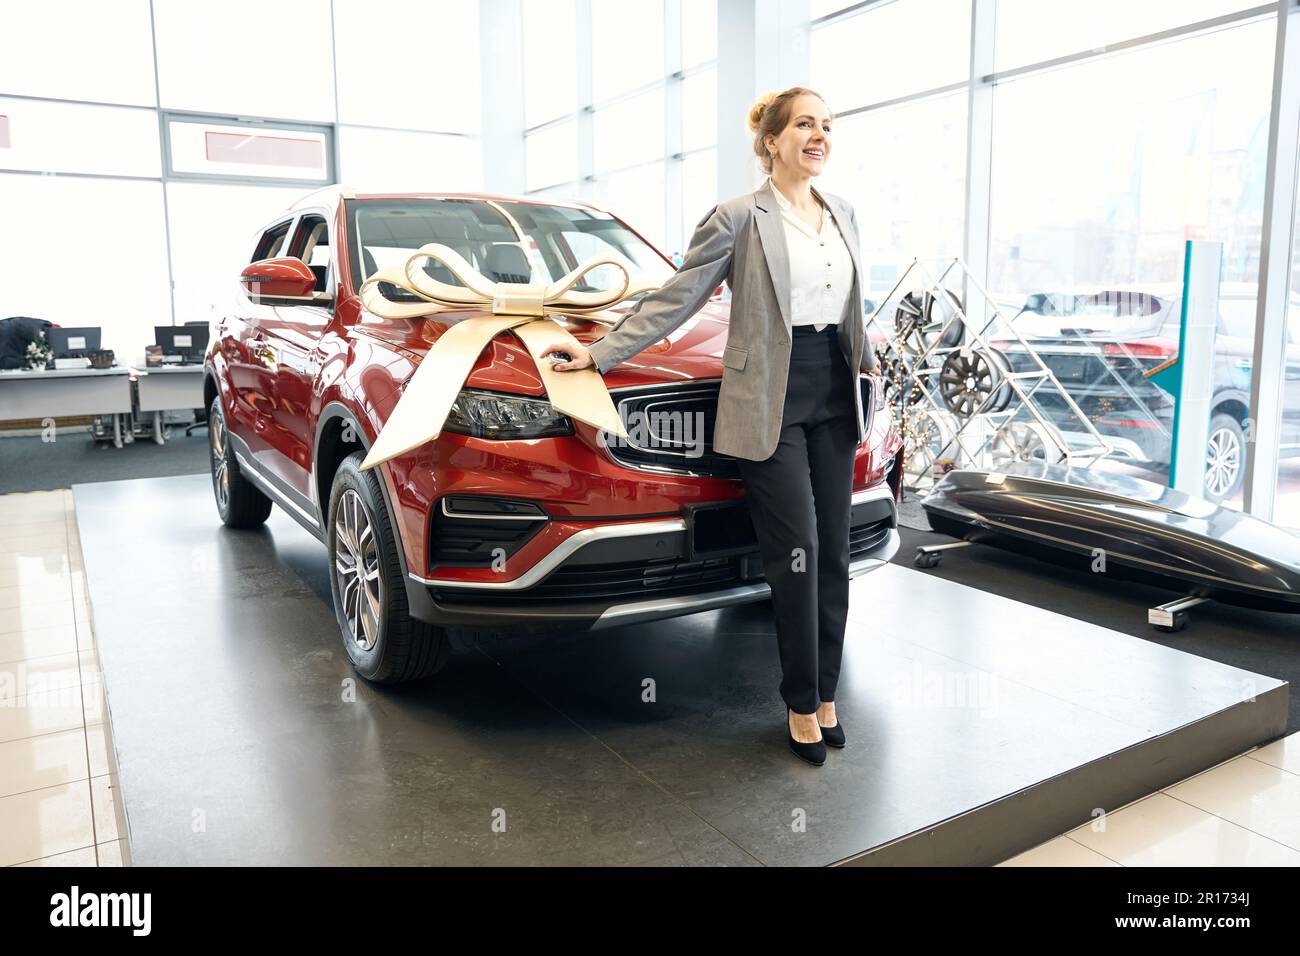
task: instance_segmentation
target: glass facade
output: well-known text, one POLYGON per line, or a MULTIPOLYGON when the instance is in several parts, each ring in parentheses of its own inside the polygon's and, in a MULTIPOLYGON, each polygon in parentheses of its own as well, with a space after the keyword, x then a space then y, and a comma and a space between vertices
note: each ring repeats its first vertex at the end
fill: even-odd
MULTIPOLYGON (((1251 386, 1277 25, 1275 12, 1243 0, 1160 0, 1079 5, 1055 0, 1006 0, 947 3, 907 0, 861 5, 813 0, 810 80, 837 116, 826 186, 853 202, 861 225, 869 294, 886 294, 911 260, 973 254, 995 302, 1029 339, 1115 451, 1104 466, 1166 483, 1177 438, 1172 397, 1150 382, 1154 369, 1178 354, 1187 240, 1203 240, 1223 248, 1218 310, 1214 320, 1213 381, 1196 384, 1211 400, 1204 461, 1207 496, 1241 507, 1252 419, 1251 386), (977 94, 989 104, 976 129, 968 129, 967 106, 977 94), (987 16, 987 40, 971 32, 978 10, 987 16), (988 144, 989 156, 966 157, 967 143, 988 144)), ((1292 270, 1276 518, 1300 528, 1300 388, 1291 388, 1300 368, 1300 266, 1292 270)))
POLYGON ((580 198, 611 210, 669 255, 684 250, 695 223, 716 203, 717 83, 717 0, 675 0, 629 3, 622 0, 593 0, 588 4, 521 0, 524 21, 527 184, 528 194, 580 198), (558 46, 530 40, 531 35, 549 38, 563 32, 558 46), (589 49, 575 47, 574 41, 589 38, 589 49), (546 46, 546 55, 527 51, 546 46), (572 51, 572 56, 556 55, 555 50, 572 51))
POLYGON ((67 325, 85 324, 84 317, 66 311, 79 299, 48 295, 67 282, 65 259, 49 252, 68 243, 62 213, 75 212, 115 240, 76 260, 76 281, 96 290, 118 289, 127 280, 131 294, 98 297, 95 320, 104 328, 103 343, 124 363, 141 363, 155 325, 207 319, 233 295, 238 270, 252 256, 251 233, 316 184, 339 180, 374 189, 481 190, 479 3, 420 5, 387 0, 286 0, 272 4, 243 0, 206 8, 180 0, 117 0, 112 4, 51 0, 23 8, 17 28, 0 31, 0 205, 7 222, 25 224, 0 239, 7 272, 25 279, 0 285, 0 315, 31 315, 67 325), (435 95, 440 86, 457 90, 454 97, 435 95))

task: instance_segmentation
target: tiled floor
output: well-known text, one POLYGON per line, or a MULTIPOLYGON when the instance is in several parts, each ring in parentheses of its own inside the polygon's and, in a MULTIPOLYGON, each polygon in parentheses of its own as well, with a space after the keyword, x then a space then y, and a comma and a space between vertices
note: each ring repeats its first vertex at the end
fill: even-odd
POLYGON ((70 490, 0 496, 0 865, 122 866, 129 859, 122 812, 116 797, 116 778, 97 657, 87 604, 87 591, 70 490))
POLYGON ((1233 759, 1097 819, 1002 863, 1008 866, 1300 866, 1300 734, 1295 734, 1233 759))
MULTIPOLYGON (((130 862, 123 816, 116 794, 116 779, 71 493, 67 490, 0 496, 0 865, 119 866, 130 862)), ((1300 738, 1300 733, 1236 758, 1115 811, 1002 863, 1007 866, 1300 865, 1300 738)))

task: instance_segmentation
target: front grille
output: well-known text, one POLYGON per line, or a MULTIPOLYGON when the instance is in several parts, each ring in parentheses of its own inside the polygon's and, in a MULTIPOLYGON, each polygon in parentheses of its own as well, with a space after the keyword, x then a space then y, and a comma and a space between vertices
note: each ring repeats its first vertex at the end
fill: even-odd
MULTIPOLYGON (((680 385, 662 385, 613 390, 620 416, 632 438, 631 442, 602 432, 602 439, 611 458, 625 467, 653 472, 732 479, 740 478, 736 458, 713 451, 712 442, 721 382, 717 379, 680 385)), ((859 376, 862 401, 869 427, 874 406, 871 376, 859 376)))
POLYGON ((612 459, 628 468, 685 475, 738 479, 739 475, 735 458, 712 451, 712 437, 716 419, 720 380, 710 380, 681 385, 656 386, 614 390, 619 415, 633 440, 629 441, 605 433, 602 439, 612 459))
MULTIPOLYGON (((500 606, 537 607, 591 603, 616 603, 720 590, 761 579, 762 573, 757 549, 741 555, 693 560, 672 556, 607 563, 562 566, 534 587, 517 591, 494 591, 490 593, 472 589, 432 588, 433 599, 448 605, 489 603, 500 606)), ((856 560, 884 542, 894 524, 891 515, 850 528, 850 561, 856 560)))

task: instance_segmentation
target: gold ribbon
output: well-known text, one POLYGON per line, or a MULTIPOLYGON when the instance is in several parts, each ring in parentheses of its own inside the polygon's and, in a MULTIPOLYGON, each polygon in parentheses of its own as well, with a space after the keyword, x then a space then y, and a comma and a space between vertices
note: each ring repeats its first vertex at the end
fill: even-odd
POLYGON ((578 341, 545 310, 558 307, 569 313, 589 314, 602 311, 632 295, 658 287, 652 279, 633 281, 626 267, 612 258, 594 257, 551 284, 494 283, 475 269, 456 251, 439 243, 428 243, 407 259, 404 265, 379 271, 364 282, 358 293, 365 309, 384 318, 414 318, 445 310, 490 308, 493 314, 466 318, 444 330, 417 368, 361 466, 364 471, 438 438, 453 404, 484 347, 499 333, 512 330, 536 362, 548 400, 557 411, 610 433, 628 437, 599 371, 593 367, 558 373, 540 353, 555 344, 573 356, 578 341), (612 265, 623 274, 619 288, 585 293, 572 289, 586 274, 603 265, 612 265), (464 286, 453 286, 430 277, 423 267, 423 259, 441 262, 464 286), (400 304, 385 298, 378 287, 387 282, 426 301, 400 304))

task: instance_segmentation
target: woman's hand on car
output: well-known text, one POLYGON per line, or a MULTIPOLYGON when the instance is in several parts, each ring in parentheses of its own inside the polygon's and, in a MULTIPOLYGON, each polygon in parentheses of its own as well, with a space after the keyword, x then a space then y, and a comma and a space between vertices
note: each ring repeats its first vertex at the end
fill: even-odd
POLYGON ((554 344, 545 348, 540 357, 545 360, 550 355, 554 353, 560 356, 568 355, 570 359, 563 361, 553 361, 552 368, 557 371, 575 371, 590 367, 595 367, 595 363, 587 348, 578 343, 571 346, 554 344))

